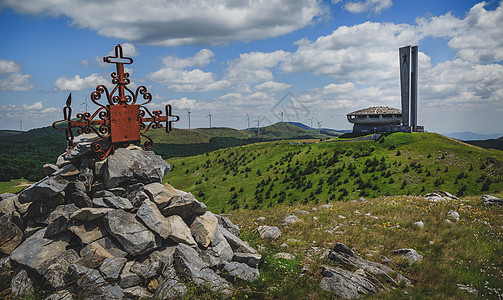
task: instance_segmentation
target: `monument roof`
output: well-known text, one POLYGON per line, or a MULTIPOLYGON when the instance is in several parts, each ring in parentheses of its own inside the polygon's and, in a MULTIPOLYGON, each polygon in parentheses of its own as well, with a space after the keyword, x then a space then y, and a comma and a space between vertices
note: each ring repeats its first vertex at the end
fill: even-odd
POLYGON ((363 115, 388 114, 401 114, 402 112, 400 109, 392 108, 385 106, 377 106, 375 107, 371 107, 351 112, 347 115, 363 115))

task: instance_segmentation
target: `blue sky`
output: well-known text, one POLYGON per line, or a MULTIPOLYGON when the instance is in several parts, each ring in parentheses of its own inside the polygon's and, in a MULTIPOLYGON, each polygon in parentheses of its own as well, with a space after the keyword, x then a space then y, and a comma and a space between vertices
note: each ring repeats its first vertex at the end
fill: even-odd
MULTIPOLYGON (((23 130, 46 126, 62 118, 62 109, 68 93, 72 92, 74 113, 86 110, 83 104, 98 84, 111 86, 110 75, 116 67, 102 62, 102 57, 110 54, 116 44, 122 44, 126 55, 135 59, 128 69, 133 87, 145 85, 154 98, 149 107, 158 109, 169 102, 181 119, 175 127, 188 128, 187 109, 191 109, 191 127, 208 127, 208 111, 213 115, 212 126, 247 128, 247 113, 253 126, 260 117, 261 126, 277 122, 283 108, 285 121, 296 121, 325 127, 337 129, 351 129, 344 115, 357 109, 381 105, 400 108, 398 48, 407 45, 419 45, 419 104, 418 121, 426 130, 444 133, 466 131, 489 134, 503 132, 503 5, 501 1, 394 1, 390 0, 332 1, 245 1, 225 0, 201 2, 197 1, 112 1, 0 0, 0 32, 3 40, 0 49, 0 129, 19 129, 22 119, 23 130)), ((89 110, 94 111, 94 105, 89 102, 89 110)))

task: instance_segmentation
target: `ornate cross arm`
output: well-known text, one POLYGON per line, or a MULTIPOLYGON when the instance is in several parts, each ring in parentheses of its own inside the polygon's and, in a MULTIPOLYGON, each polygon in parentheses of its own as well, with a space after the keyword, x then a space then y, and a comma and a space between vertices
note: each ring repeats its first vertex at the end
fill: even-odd
POLYGON ((151 113, 145 106, 153 99, 144 86, 139 86, 134 94, 127 86, 130 82, 128 73, 124 73, 124 64, 132 64, 133 60, 128 57, 124 57, 121 45, 115 45, 115 56, 108 56, 103 58, 104 62, 116 64, 117 72, 111 73, 112 83, 116 85, 110 93, 104 85, 98 85, 96 89, 91 95, 91 100, 99 106, 92 115, 87 112, 77 114, 75 119, 70 118, 72 111, 70 94, 63 109, 64 119, 53 123, 53 128, 65 130, 69 147, 73 146, 74 135, 72 129, 77 127, 77 134, 96 132, 99 138, 92 143, 91 148, 102 160, 119 147, 126 147, 130 144, 140 145, 142 137, 146 138, 143 149, 147 150, 152 147, 153 142, 145 133, 151 128, 163 128, 162 122, 166 122, 166 133, 171 132, 173 122, 179 121, 179 116, 172 115, 171 105, 166 105, 166 115, 162 117, 162 110, 156 110, 151 113), (98 102, 103 94, 109 104, 103 105, 98 102), (136 104, 137 98, 142 98, 146 101, 141 104, 136 104))

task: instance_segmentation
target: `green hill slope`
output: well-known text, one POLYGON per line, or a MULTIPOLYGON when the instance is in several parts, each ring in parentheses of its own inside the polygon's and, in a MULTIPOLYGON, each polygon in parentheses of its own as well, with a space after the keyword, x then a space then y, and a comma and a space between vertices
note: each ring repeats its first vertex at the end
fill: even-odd
POLYGON ((268 142, 222 149, 204 155, 182 158, 174 158, 167 160, 173 165, 173 171, 164 179, 175 187, 193 193, 215 211, 242 208, 257 209, 282 203, 313 203, 390 195, 422 194, 436 190, 443 190, 460 195, 469 195, 499 191, 503 190, 503 152, 478 148, 432 133, 416 133, 412 134, 396 133, 384 137, 377 141, 362 141, 307 143, 293 143, 285 141, 268 142))
MULTIPOLYGON (((218 149, 270 140, 300 138, 314 138, 318 139, 330 137, 329 135, 319 134, 315 131, 302 129, 292 124, 283 123, 261 128, 262 134, 258 135, 252 130, 238 130, 230 128, 201 128, 189 130, 176 128, 168 135, 164 128, 150 129, 147 134, 154 142, 153 150, 165 158, 191 156, 213 151, 218 149)), ((4 130, 0 132, 0 181, 7 181, 14 179, 24 178, 34 181, 41 179, 44 175, 41 167, 46 163, 54 163, 56 159, 66 149, 65 132, 60 130, 56 130, 51 127, 45 127, 24 132, 4 130)))

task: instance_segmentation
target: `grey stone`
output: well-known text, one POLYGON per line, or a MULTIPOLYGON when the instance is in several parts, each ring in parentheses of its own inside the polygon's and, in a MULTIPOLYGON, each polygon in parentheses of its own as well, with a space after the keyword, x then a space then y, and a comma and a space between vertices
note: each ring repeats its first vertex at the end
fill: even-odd
POLYGON ((322 279, 320 285, 322 289, 332 292, 337 297, 345 299, 352 299, 359 298, 363 295, 375 294, 384 290, 381 286, 375 284, 370 280, 358 273, 349 271, 336 267, 323 266, 322 279))
POLYGON ((71 181, 66 188, 65 193, 65 201, 68 203, 74 203, 77 207, 81 208, 88 207, 92 207, 92 201, 89 197, 86 192, 86 189, 84 185, 85 184, 80 181, 71 181))
POLYGON ((418 221, 413 224, 419 228, 424 228, 424 223, 422 221, 418 221))
POLYGON ((234 253, 232 260, 237 262, 244 263, 248 265, 253 268, 257 268, 259 264, 262 257, 260 254, 244 253, 234 253))
POLYGON ((500 199, 494 196, 488 195, 483 195, 481 199, 482 200, 484 205, 498 205, 503 206, 503 199, 500 199))
POLYGON ((198 255, 197 251, 189 246, 184 244, 179 244, 175 250, 173 264, 178 274, 190 280, 198 285, 204 286, 215 292, 217 292, 226 295, 232 295, 232 287, 227 281, 219 276, 205 264, 203 260, 198 255))
POLYGON ((215 245, 204 250, 200 250, 200 256, 205 262, 211 266, 221 265, 222 263, 230 261, 233 258, 234 254, 231 247, 221 232, 217 229, 215 236, 215 245))
POLYGON ((155 294, 155 299, 171 299, 185 296, 187 292, 186 286, 179 280, 177 276, 174 275, 169 277, 162 279, 157 288, 155 294))
POLYGON ((119 279, 121 273, 124 266, 128 259, 124 258, 110 257, 104 260, 99 268, 99 270, 103 277, 108 280, 115 280, 119 279))
POLYGON ((53 288, 58 289, 64 287, 66 284, 65 279, 68 269, 69 265, 75 263, 79 258, 79 256, 75 250, 70 249, 58 255, 53 257, 42 264, 39 269, 44 278, 53 288))
POLYGON ((28 275, 28 274, 25 269, 21 269, 12 279, 11 284, 11 293, 14 295, 19 297, 26 296, 34 292, 34 281, 32 277, 28 275))
POLYGON ((72 164, 68 164, 59 169, 51 175, 54 176, 61 176, 65 178, 70 177, 76 176, 80 174, 80 171, 72 164))
POLYGON ((289 215, 287 216, 283 219, 283 223, 288 224, 293 224, 298 222, 301 221, 297 216, 293 215, 289 215))
POLYGON ((267 219, 264 217, 259 217, 255 220, 259 222, 263 222, 267 219))
POLYGON ((104 249, 115 257, 121 257, 119 258, 126 257, 128 253, 124 251, 117 246, 110 238, 105 236, 95 242, 104 248, 104 249))
POLYGON ((127 298, 138 299, 149 299, 153 298, 154 295, 149 292, 145 287, 137 286, 133 286, 135 287, 130 287, 122 290, 124 294, 127 298))
POLYGON ((158 182, 154 182, 149 184, 145 186, 145 192, 148 196, 151 202, 152 201, 153 202, 161 209, 169 205, 171 200, 172 199, 174 195, 162 184, 158 182))
POLYGON ((332 251, 328 251, 328 258, 332 260, 341 265, 350 267, 353 269, 361 269, 377 277, 383 277, 387 278, 387 281, 392 282, 397 286, 399 282, 403 281, 410 285, 410 280, 398 273, 394 271, 390 268, 382 264, 374 262, 368 261, 356 255, 353 256, 349 254, 342 252, 332 251), (393 278, 397 278, 396 282, 393 278))
POLYGON ((68 151, 60 155, 57 160, 56 164, 60 167, 64 166, 91 151, 91 145, 94 140, 98 139, 98 136, 95 134, 82 134, 75 137, 73 143, 74 141, 75 146, 68 151))
POLYGON ((225 262, 223 266, 222 271, 225 276, 229 278, 234 278, 236 277, 250 282, 255 280, 259 277, 259 273, 258 269, 254 268, 251 267, 246 264, 237 262, 225 262))
POLYGON ((205 204, 196 200, 193 195, 189 194, 184 194, 186 195, 173 197, 170 204, 166 207, 160 210, 164 216, 179 215, 184 221, 189 222, 195 216, 201 215, 205 213, 207 208, 205 204))
POLYGON ((192 235, 197 243, 204 248, 207 248, 213 241, 218 224, 218 221, 214 214, 208 211, 201 215, 195 218, 190 227, 192 235))
POLYGON ((32 202, 22 203, 19 202, 19 195, 17 195, 14 199, 14 204, 16 211, 18 211, 21 215, 26 216, 28 212, 29 207, 33 204, 32 202))
POLYGON ((197 245, 191 234, 189 227, 183 222, 182 218, 176 215, 170 216, 166 218, 162 215, 156 205, 151 200, 145 200, 138 210, 137 215, 149 228, 159 234, 163 239, 170 239, 178 243, 182 242, 192 246, 197 245))
POLYGON ((48 217, 41 220, 38 222, 45 224, 49 224, 59 217, 63 216, 67 219, 69 219, 71 215, 75 212, 79 210, 79 208, 73 204, 68 204, 64 205, 60 205, 55 208, 48 216, 48 217))
POLYGON ((21 244, 23 237, 23 232, 12 220, 13 212, 2 215, 0 218, 0 253, 7 254, 7 255, 11 254, 18 245, 21 244))
MULTIPOLYGON (((62 196, 62 193, 65 189, 69 182, 69 181, 60 176, 49 176, 51 177, 46 177, 40 181, 32 185, 26 189, 22 191, 19 195, 19 201, 21 204, 30 202, 45 201, 55 198, 55 196, 62 196)), ((53 206, 53 208, 62 203, 62 202, 53 206)))
POLYGON ((64 289, 62 290, 60 290, 56 291, 45 299, 46 300, 73 300, 73 296, 72 295, 68 290, 64 289))
POLYGON ((455 221, 459 221, 460 220, 460 216, 459 213, 455 212, 457 211, 450 210, 448 213, 448 216, 455 220, 455 221))
POLYGON ((231 220, 224 216, 216 215, 214 216, 216 216, 218 220, 218 224, 221 225, 225 228, 230 232, 236 236, 238 236, 240 235, 240 231, 239 226, 234 224, 231 220))
POLYGON ((140 276, 142 279, 147 281, 157 276, 157 274, 159 271, 161 266, 161 262, 158 260, 154 260, 149 265, 138 262, 134 262, 130 269, 132 272, 140 276))
POLYGON ((123 210, 118 209, 109 212, 104 218, 104 223, 107 230, 112 236, 114 236, 124 249, 131 255, 140 255, 152 250, 158 246, 156 239, 153 233, 135 219, 135 215, 128 213, 123 210))
POLYGON ((46 229, 41 229, 28 238, 11 253, 11 259, 16 262, 23 265, 39 271, 40 266, 51 258, 59 255, 66 251, 66 247, 68 246, 67 237, 63 237, 60 239, 52 239, 44 238, 46 229))
POLYGON ((171 246, 163 249, 158 250, 151 253, 149 257, 150 260, 153 261, 157 260, 157 261, 161 262, 162 266, 161 267, 163 270, 171 267, 173 262, 173 257, 176 246, 171 246))
POLYGON ((14 196, 3 199, 0 202, 0 215, 7 214, 13 212, 15 209, 16 211, 15 201, 18 196, 14 195, 14 196))
POLYGON ((10 193, 3 193, 1 194, 0 195, 0 202, 2 202, 2 201, 12 197, 16 196, 16 194, 10 193))
POLYGON ((392 254, 395 255, 399 255, 404 257, 408 260, 409 264, 413 264, 413 263, 421 261, 423 258, 423 256, 418 253, 417 252, 416 250, 412 249, 408 248, 410 249, 399 249, 392 251, 392 254))
POLYGON ((94 206, 99 207, 105 207, 119 209, 128 210, 132 210, 133 206, 130 201, 126 198, 116 196, 112 194, 111 196, 94 198, 92 199, 94 206))
POLYGON ((78 237, 83 244, 89 244, 107 235, 106 230, 101 226, 101 222, 94 220, 96 221, 91 221, 80 224, 73 224, 68 227, 69 230, 78 237))
POLYGON ((50 175, 60 169, 59 168, 59 167, 55 165, 51 164, 45 164, 42 168, 44 171, 45 175, 49 176, 50 175))
POLYGON ((356 257, 356 256, 353 250, 352 250, 348 247, 345 245, 341 243, 336 243, 334 246, 333 251, 341 253, 343 253, 352 257, 356 257))
POLYGON ((108 299, 122 299, 124 296, 122 289, 117 284, 108 282, 104 280, 99 271, 74 264, 69 266, 69 275, 71 282, 74 282, 77 287, 77 289, 84 299, 97 299, 101 300, 108 299))
POLYGON ((115 210, 111 208, 96 208, 84 207, 86 208, 82 208, 70 215, 70 219, 76 221, 91 221, 102 217, 108 213, 109 212, 115 210))
POLYGON ((136 184, 130 185, 125 187, 125 189, 126 193, 122 196, 125 197, 132 203, 134 207, 140 207, 144 200, 149 199, 148 195, 144 192, 144 186, 141 182, 136 184))
POLYGON ((247 253, 252 253, 257 254, 256 250, 251 247, 247 243, 243 241, 238 237, 234 235, 227 230, 222 226, 219 225, 219 230, 232 248, 234 252, 247 253))
POLYGON ((105 167, 104 178, 105 185, 109 188, 118 186, 123 183, 127 183, 129 184, 139 182, 146 183, 157 182, 161 182, 164 175, 167 175, 170 169, 169 164, 158 155, 150 151, 136 150, 130 150, 123 148, 118 148, 113 155, 108 156, 105 167))
POLYGON ((257 230, 258 230, 259 234, 262 239, 272 239, 274 240, 279 238, 281 234, 280 228, 273 226, 261 225, 263 226, 259 226, 257 230))
POLYGON ((275 259, 280 259, 293 260, 297 257, 295 255, 288 253, 282 252, 278 252, 280 253, 276 253, 274 256, 275 259))
POLYGON ((130 270, 131 266, 136 262, 132 261, 128 261, 124 266, 119 279, 119 283, 120 287, 125 288, 132 287, 140 284, 141 282, 141 278, 130 270))
POLYGON ((89 268, 95 269, 99 267, 107 257, 108 259, 114 256, 111 254, 99 244, 97 242, 93 242, 82 249, 80 253, 81 258, 74 264, 77 264, 89 268))
POLYGON ((47 225, 46 230, 45 237, 49 237, 54 236, 68 230, 69 219, 65 216, 59 216, 59 217, 55 219, 50 223, 47 225))

